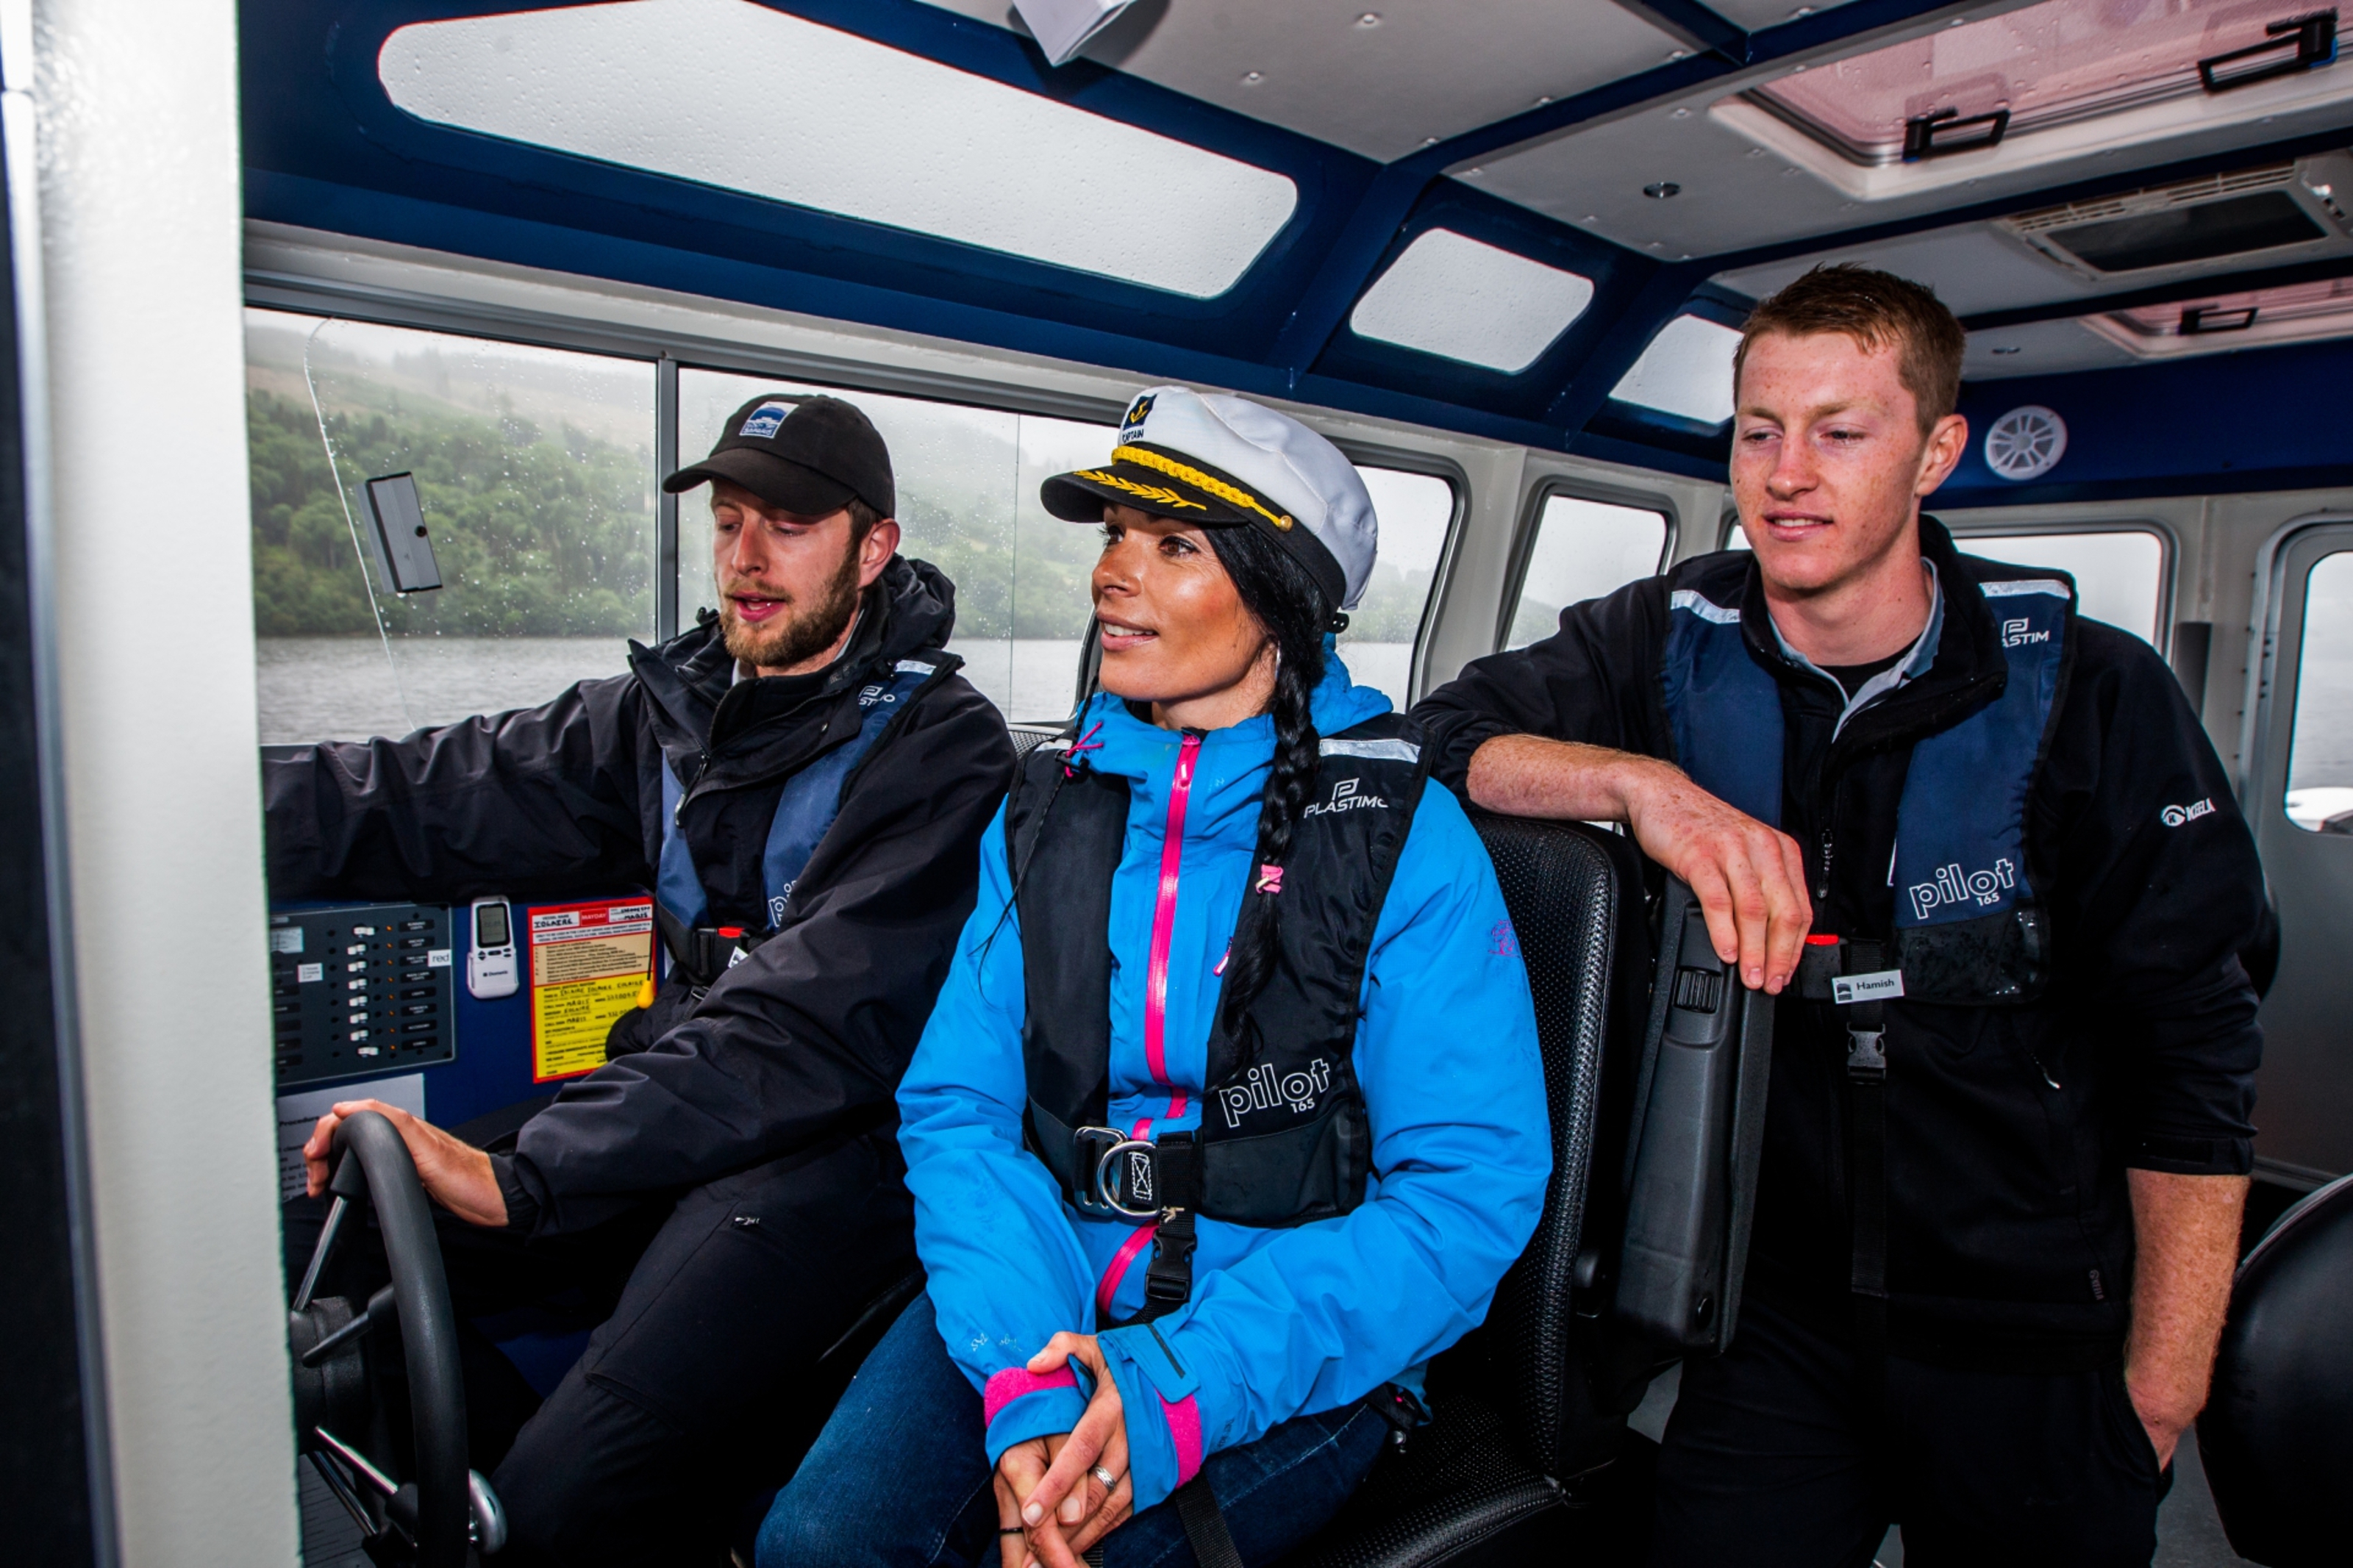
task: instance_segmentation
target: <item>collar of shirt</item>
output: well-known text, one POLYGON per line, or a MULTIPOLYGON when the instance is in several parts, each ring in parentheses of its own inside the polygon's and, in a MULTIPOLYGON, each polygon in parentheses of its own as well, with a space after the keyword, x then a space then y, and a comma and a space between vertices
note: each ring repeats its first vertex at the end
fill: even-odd
POLYGON ((1875 674, 1849 699, 1841 683, 1791 646, 1767 614, 1780 653, 1795 666, 1827 681, 1845 703, 1833 728, 1833 741, 1851 719, 1891 692, 1920 676, 1933 665, 1943 627, 1945 606, 1939 576, 1933 563, 1924 556, 1921 563, 1930 575, 1932 608, 1926 626, 1906 655, 1891 667, 1875 674))

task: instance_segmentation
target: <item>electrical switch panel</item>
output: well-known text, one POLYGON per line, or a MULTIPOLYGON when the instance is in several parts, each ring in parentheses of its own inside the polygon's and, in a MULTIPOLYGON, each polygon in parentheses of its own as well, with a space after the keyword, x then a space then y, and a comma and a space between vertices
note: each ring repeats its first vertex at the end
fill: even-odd
POLYGON ((274 1058, 280 1093, 290 1086, 383 1074, 455 1059, 451 915, 448 907, 401 903, 294 910, 271 913, 269 931, 274 1058))

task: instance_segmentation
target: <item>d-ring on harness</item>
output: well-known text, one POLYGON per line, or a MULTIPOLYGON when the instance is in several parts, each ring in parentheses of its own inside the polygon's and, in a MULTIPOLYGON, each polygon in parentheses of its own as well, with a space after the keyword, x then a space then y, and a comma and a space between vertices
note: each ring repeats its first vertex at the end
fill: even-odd
POLYGON ((1087 1184, 1075 1197, 1075 1206, 1096 1217, 1116 1217, 1142 1224, 1167 1218, 1167 1209, 1157 1200, 1164 1185, 1158 1179, 1159 1147, 1151 1141, 1133 1138, 1114 1128, 1090 1126, 1076 1129, 1073 1136, 1080 1152, 1081 1168, 1089 1173, 1087 1184), (1134 1204, 1122 1200, 1132 1194, 1134 1204))

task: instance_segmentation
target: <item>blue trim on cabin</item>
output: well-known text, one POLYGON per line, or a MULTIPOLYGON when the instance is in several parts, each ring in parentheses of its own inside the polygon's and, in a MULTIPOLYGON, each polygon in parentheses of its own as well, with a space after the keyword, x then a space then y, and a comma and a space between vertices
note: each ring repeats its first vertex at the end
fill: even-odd
POLYGON ((526 267, 672 289, 718 300, 930 334, 1132 372, 1144 380, 1188 381, 1261 396, 1296 398, 1339 409, 1457 430, 1517 444, 1558 447, 1559 430, 1383 388, 1313 375, 1294 377, 1280 368, 1157 341, 944 302, 923 296, 786 270, 733 257, 571 229, 539 221, 248 169, 245 195, 249 216, 526 267))
MULTIPOLYGON (((1385 165, 1085 60, 1053 69, 1027 37, 912 0, 756 0, 777 9, 1285 174, 1299 190, 1293 216, 1228 293, 1201 301, 929 237, 424 122, 394 109, 374 73, 383 38, 410 22, 544 8, 542 0, 244 0, 240 24, 247 211, 256 218, 1122 369, 1148 379, 1182 379, 1699 477, 1721 478, 1725 433, 1611 401, 1609 394, 1661 327, 1686 310, 1736 325, 1748 304, 1706 281, 1731 268, 2342 144, 2343 132, 2089 179, 2005 200, 1686 263, 1664 263, 1443 177, 1491 153, 1725 76, 1733 51, 1765 61, 1958 7, 1911 0, 1856 0, 1731 43, 1466 132, 1385 165), (1419 233, 1441 225, 1594 279, 1595 301, 1529 370, 1507 376, 1354 336, 1345 321, 1364 289, 1419 233)), ((1981 468, 1957 476, 1946 504, 2000 504, 2052 498, 2068 486, 2191 484, 2182 446, 2148 442, 2149 469, 2077 480, 2072 452, 2054 485, 2005 486, 1981 468)), ((2254 456, 2211 457, 2194 485, 2221 490, 2266 488, 2343 471, 2332 450, 2274 451, 2282 422, 2263 417, 2254 456)), ((2179 416, 2164 405, 2178 385, 2153 366, 2106 374, 2101 417, 2147 408, 2152 429, 2179 416)), ((2234 400, 2234 417, 2300 394, 2249 387, 2234 400)))
MULTIPOLYGON (((1611 433, 1617 427, 1599 418, 1574 437, 1566 449, 1573 456, 1719 484, 1726 481, 1727 459, 1654 445, 1647 429, 1640 440, 1611 433)), ((1728 436, 1722 442, 1728 448, 1728 436)))
POLYGON ((1697 50, 1710 51, 1732 67, 1746 64, 1752 44, 1748 32, 1696 0, 1614 0, 1618 5, 1697 50))
POLYGON ((2353 484, 2353 341, 2248 350, 2122 368, 1965 384, 1959 409, 1970 423, 1970 442, 1961 464, 1931 504, 1949 508, 2036 504, 2149 496, 2314 488, 2353 484), (2020 483, 1998 479, 1983 461, 1984 433, 2002 414, 2027 404, 2051 407, 2067 423, 2068 445, 2059 463, 2043 479, 2020 483))
MULTIPOLYGON (((1440 177, 1450 164, 1720 76, 1729 64, 1696 56, 1460 136, 1386 166, 1087 61, 1051 69, 1029 39, 913 0, 759 0, 776 8, 1286 174, 1300 191, 1296 213, 1233 289, 1200 301, 962 245, 425 122, 394 109, 374 74, 383 39, 413 22, 541 8, 487 0, 248 0, 240 15, 248 213, 257 217, 1166 375, 1318 400, 1470 432, 1558 448, 1571 426, 1549 416, 1566 385, 1623 357, 1601 321, 1631 306, 1668 320, 1678 304, 1653 259, 1440 177), (1364 287, 1416 232, 1442 221, 1542 260, 1564 259, 1597 282, 1596 305, 1528 371, 1508 377, 1356 339, 1342 325, 1364 287), (692 233, 693 249, 646 242, 646 234, 692 233)), ((1940 8, 1909 0, 1857 0, 1838 9, 1837 36, 1940 8)), ((1795 47, 1820 41, 1793 23, 1757 37, 1795 47)))
POLYGON ((1611 398, 1586 423, 1585 434, 1611 437, 1630 446, 1660 453, 1672 453, 1709 465, 1711 477, 1721 480, 1727 471, 1731 442, 1729 420, 1712 425, 1611 398))

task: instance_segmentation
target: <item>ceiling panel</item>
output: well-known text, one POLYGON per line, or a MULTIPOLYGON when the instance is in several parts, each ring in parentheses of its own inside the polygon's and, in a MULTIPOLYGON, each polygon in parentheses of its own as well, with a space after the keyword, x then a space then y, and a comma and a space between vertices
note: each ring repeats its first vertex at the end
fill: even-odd
MULTIPOLYGON (((1452 173, 1466 183, 1647 254, 1670 259, 1714 255, 1773 245, 2008 197, 2021 209, 2036 205, 2038 195, 2075 181, 2329 131, 2353 116, 2353 75, 2345 79, 2341 100, 2237 123, 2208 125, 2125 148, 2090 148, 2058 161, 2039 158, 2031 166, 2004 166, 2002 153, 1971 153, 1982 174, 1939 165, 1941 184, 1868 198, 1851 195, 1709 112, 1709 106, 1730 93, 1804 65, 1803 61, 1710 84, 1678 99, 1647 105, 1609 121, 1590 122, 1452 173), (1644 188, 1671 186, 1672 196, 1648 198, 1644 188)), ((1808 58, 1823 60, 1864 46, 1858 44, 1808 58)))
POLYGON ((1850 0, 1822 0, 1816 4, 1801 4, 1797 0, 1709 0, 1709 8, 1746 30, 1753 33, 1807 16, 1837 8, 1850 0))
POLYGON ((1818 264, 1855 262, 1894 273, 1932 288, 1951 310, 1963 315, 2087 298, 2099 291, 2095 284, 1985 224, 1971 224, 1867 245, 1831 247, 1807 256, 1717 275, 1714 282, 1751 299, 1762 299, 1818 264))
MULTIPOLYGON (((1535 106, 1651 68, 1682 51, 1679 42, 1609 0, 1141 0, 1082 54, 1175 90, 1384 162, 1535 106)), ((1022 31, 1008 0, 928 0, 958 14, 1022 31)))
POLYGON ((1969 334, 1963 367, 1964 381, 1974 383, 2023 376, 2125 367, 2137 363, 2127 352, 2088 330, 2077 320, 2061 320, 1986 330, 1969 334))

